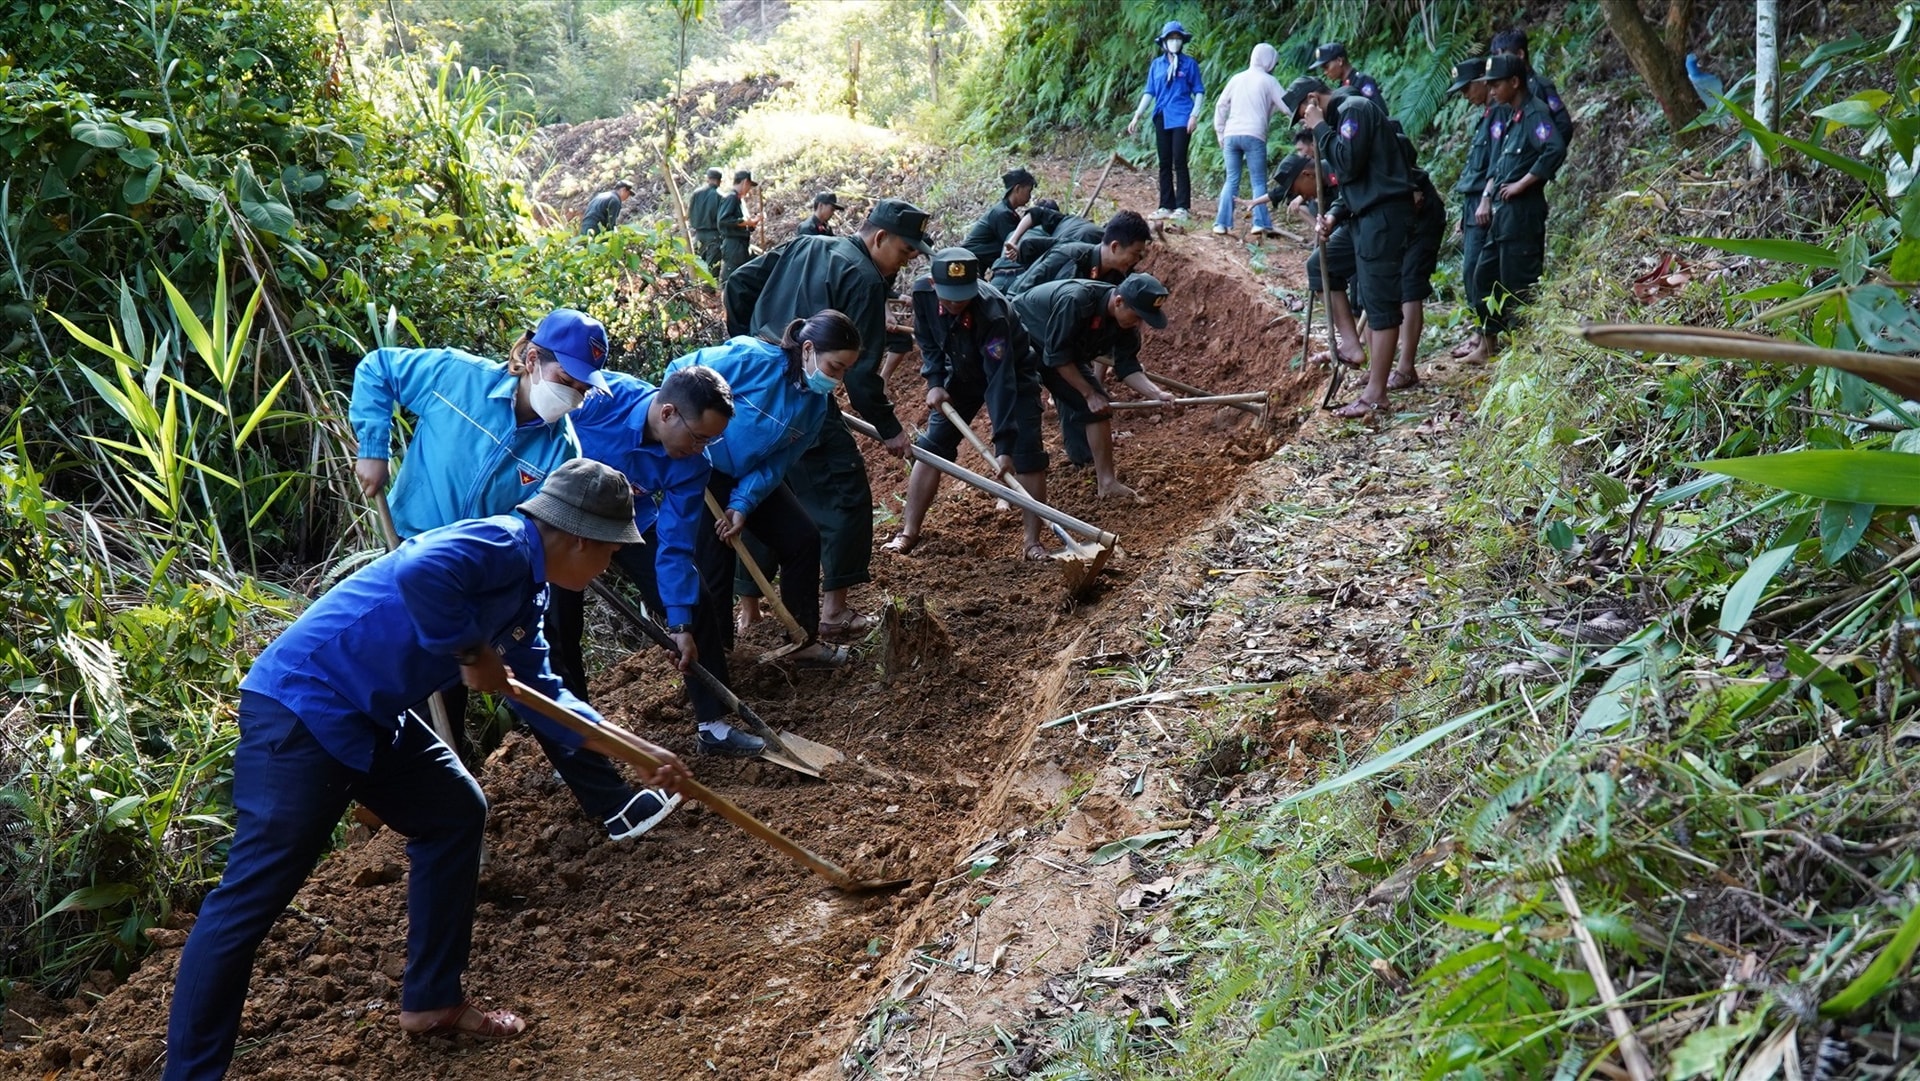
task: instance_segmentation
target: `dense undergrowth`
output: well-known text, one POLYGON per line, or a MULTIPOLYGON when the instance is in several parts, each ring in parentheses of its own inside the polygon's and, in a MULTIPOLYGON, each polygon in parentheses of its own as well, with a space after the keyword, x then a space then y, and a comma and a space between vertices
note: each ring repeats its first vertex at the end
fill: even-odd
MULTIPOLYGON (((1819 347, 1913 352, 1920 188, 1911 187, 1917 100, 1909 5, 1888 33, 1800 50, 1784 89, 1820 88, 1771 133, 1748 124, 1775 159, 1764 177, 1747 177, 1744 147, 1725 135, 1687 153, 1659 141, 1561 235, 1541 303, 1498 363, 1458 470, 1477 494, 1453 511, 1459 544, 1432 573, 1467 583, 1466 593, 1422 619, 1424 674, 1369 757, 1333 763, 1322 782, 1256 810, 1225 809, 1220 835, 1190 855, 1173 938, 1159 946, 1182 993, 1157 1004, 1108 1002, 1056 1029, 1046 1078, 1630 1077, 1614 1007, 1663 1078, 1910 1076, 1920 998, 1908 969, 1920 937, 1920 722, 1913 570, 1920 557, 1914 402, 1842 371, 1595 349, 1570 329, 1583 320, 1744 326, 1819 347), (1647 304, 1631 287, 1666 252, 1693 281, 1647 304)), ((1649 121, 1613 87, 1586 86, 1629 114, 1601 139, 1649 121)))

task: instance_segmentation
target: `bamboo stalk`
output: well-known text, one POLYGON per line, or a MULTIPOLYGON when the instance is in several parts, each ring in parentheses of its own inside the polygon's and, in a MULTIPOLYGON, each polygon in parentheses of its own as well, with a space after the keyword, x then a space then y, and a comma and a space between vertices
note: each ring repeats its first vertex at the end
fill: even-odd
POLYGON ((1822 348, 1734 330, 1678 325, 1595 324, 1578 328, 1575 332, 1591 343, 1606 348, 1732 359, 1760 360, 1835 368, 1855 374, 1909 397, 1920 397, 1920 358, 1822 348))
POLYGON ((1597 992, 1616 1037, 1621 1054, 1634 1081, 1653 1081, 1655 1075, 1652 1065, 1625 1012, 1619 1005, 1619 997, 1598 944, 1584 924, 1584 916, 1559 859, 1557 855, 1550 861, 1555 873, 1553 884, 1568 914, 1570 926, 1579 946, 1583 960, 1595 982, 1597 992))
POLYGON ((1143 694, 1102 704, 1064 715, 1040 724, 1036 730, 1046 730, 1102 713, 1137 705, 1148 705, 1178 700, 1185 697, 1264 690, 1285 685, 1289 681, 1265 681, 1261 682, 1221 684, 1195 688, 1174 689, 1143 694))

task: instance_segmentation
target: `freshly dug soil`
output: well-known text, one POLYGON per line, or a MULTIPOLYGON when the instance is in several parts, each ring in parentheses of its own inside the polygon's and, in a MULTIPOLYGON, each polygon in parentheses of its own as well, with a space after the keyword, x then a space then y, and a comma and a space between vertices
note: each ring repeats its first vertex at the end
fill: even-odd
MULTIPOLYGON (((1092 471, 1066 467, 1051 412, 1052 502, 1121 536, 1121 551, 1086 597, 1068 599, 1052 564, 1022 562, 1019 520, 982 494, 946 481, 910 558, 875 551, 873 583, 854 592, 860 610, 899 606, 844 670, 820 674, 753 662, 778 640, 770 621, 742 636, 734 658, 738 690, 769 722, 839 748, 851 757, 821 782, 769 765, 692 758, 694 726, 661 654, 638 654, 597 675, 594 699, 610 719, 684 753, 704 782, 859 877, 911 876, 914 886, 889 894, 849 898, 701 807, 686 806, 640 843, 612 846, 580 812, 529 739, 511 736, 480 777, 493 806, 468 988, 478 1002, 518 1009, 533 1025, 527 1037, 501 1045, 403 1038, 396 1025, 405 936, 405 850, 390 832, 340 850, 324 861, 260 951, 233 1077, 263 1079, 790 1077, 833 1066, 892 957, 916 944, 894 937, 966 852, 970 821, 1058 696, 1060 674, 1076 657, 1131 638, 1152 598, 1129 590, 1169 551, 1186 543, 1234 493, 1239 476, 1283 440, 1319 377, 1287 370, 1300 351, 1299 328, 1265 284, 1300 286, 1297 251, 1271 254, 1285 269, 1253 275, 1240 244, 1172 234, 1144 265, 1172 288, 1172 327, 1147 336, 1146 367, 1218 392, 1273 389, 1278 423, 1264 428, 1234 410, 1124 414, 1118 426, 1121 474, 1147 501, 1127 508, 1094 500, 1092 471)), ((157 932, 163 949, 98 1002, 41 1003, 32 1031, 0 1053, 0 1076, 123 1079, 156 1076, 182 929, 157 932)), ((867 468, 882 512, 876 543, 897 523, 906 465, 870 445, 867 468)), ((923 387, 911 358, 890 384, 904 421, 924 423, 923 387)))

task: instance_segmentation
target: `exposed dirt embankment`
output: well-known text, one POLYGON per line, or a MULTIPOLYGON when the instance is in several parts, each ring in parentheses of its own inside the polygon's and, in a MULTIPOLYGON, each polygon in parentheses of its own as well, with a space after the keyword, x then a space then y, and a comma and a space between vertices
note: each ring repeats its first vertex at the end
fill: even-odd
MULTIPOLYGON (((824 675, 753 664, 772 632, 745 635, 735 660, 740 692, 769 719, 856 756, 822 783, 765 765, 691 759, 693 726, 658 654, 638 654, 597 676, 595 698, 612 719, 688 754, 704 781, 823 854, 850 865, 912 875, 916 885, 893 895, 847 899, 702 808, 687 807, 638 845, 611 846, 598 836, 525 737, 511 737, 480 778, 493 804, 469 988, 478 998, 524 1011, 534 1028, 522 1041, 492 1046, 406 1041, 394 1024, 405 939, 405 850, 389 833, 327 858, 268 940, 258 962, 234 1076, 244 1078, 558 1078, 831 1076, 869 1007, 916 946, 946 923, 955 869, 1011 816, 1043 820, 1072 789, 1073 760, 1011 772, 1041 720, 1110 695, 1107 686, 1088 687, 1083 659, 1134 641, 1144 612, 1169 601, 1163 569, 1234 497, 1246 473, 1289 434, 1225 410, 1127 415, 1119 425, 1121 470, 1148 503, 1125 509, 1094 500, 1090 472, 1065 468, 1052 415, 1046 419, 1056 464, 1050 492, 1062 508, 1120 534, 1123 552, 1090 596, 1069 604, 1052 565, 1021 562, 1018 520, 979 494, 949 481, 929 516, 924 542, 910 558, 875 555, 875 582, 854 597, 864 610, 911 600, 926 626, 882 668, 883 642, 869 641, 848 669, 824 675)), ((1147 367, 1217 391, 1273 389, 1284 421, 1317 389, 1317 377, 1286 370, 1299 351, 1298 328, 1263 284, 1296 273, 1250 275, 1241 246, 1179 234, 1156 246, 1147 266, 1173 288, 1173 327, 1148 337, 1147 367)), ((52 1010, 21 1049, 0 1055, 2 1075, 121 1079, 156 1076, 177 949, 164 949, 101 1001, 52 1010)), ((1133 829, 1136 811, 1081 804, 1071 826, 1095 844, 1133 829)), ((905 467, 871 447, 868 471, 884 511, 897 515, 905 467)), ((910 362, 891 383, 905 420, 923 419, 923 390, 910 362)))

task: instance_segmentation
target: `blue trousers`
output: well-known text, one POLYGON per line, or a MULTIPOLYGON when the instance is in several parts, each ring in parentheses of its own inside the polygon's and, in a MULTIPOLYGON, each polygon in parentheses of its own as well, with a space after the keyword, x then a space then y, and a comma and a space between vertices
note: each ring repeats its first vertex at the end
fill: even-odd
MULTIPOLYGON (((1242 167, 1247 171, 1254 200, 1267 195, 1267 147, 1264 139, 1252 136, 1230 136, 1224 141, 1223 152, 1225 182, 1217 206, 1215 226, 1232 231, 1234 224, 1234 199, 1238 194, 1242 167)), ((1269 204, 1261 204, 1253 208, 1254 227, 1266 230, 1272 227, 1269 204)))
POLYGON ((239 715, 241 735, 234 762, 235 835, 220 884, 206 899, 181 955, 170 1012, 164 1081, 198 1081, 223 1077, 232 1058, 256 950, 323 854, 348 802, 356 799, 408 840, 409 874, 407 959, 401 1001, 403 1011, 442 1009, 464 1001, 460 982, 468 961, 486 802, 481 790, 450 749, 416 719, 408 718, 392 745, 379 747, 369 772, 350 769, 326 752, 298 716, 270 697, 243 690, 239 715))

